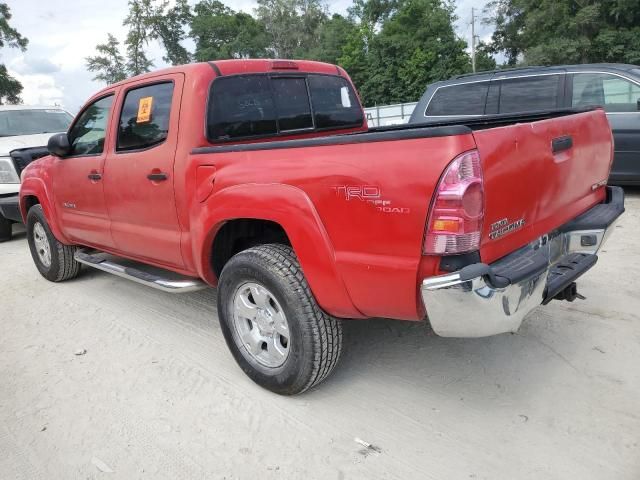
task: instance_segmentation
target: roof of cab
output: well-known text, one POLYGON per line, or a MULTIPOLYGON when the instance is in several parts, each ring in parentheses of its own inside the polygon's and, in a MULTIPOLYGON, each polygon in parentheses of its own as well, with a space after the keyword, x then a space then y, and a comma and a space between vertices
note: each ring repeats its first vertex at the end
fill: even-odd
POLYGON ((206 71, 214 71, 221 76, 243 74, 277 72, 293 72, 316 73, 338 75, 345 75, 344 70, 334 65, 322 62, 302 60, 258 59, 233 59, 231 60, 223 60, 186 64, 157 70, 132 77, 108 86, 97 93, 94 97, 116 86, 127 84, 134 81, 149 79, 164 75, 175 73, 196 74, 206 71))

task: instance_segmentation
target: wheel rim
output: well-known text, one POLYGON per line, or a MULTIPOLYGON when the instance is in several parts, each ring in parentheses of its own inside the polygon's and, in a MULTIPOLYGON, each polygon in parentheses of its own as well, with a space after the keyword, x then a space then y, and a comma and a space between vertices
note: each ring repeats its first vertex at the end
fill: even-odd
POLYGON ((46 267, 50 267, 51 263, 51 250, 48 238, 44 229, 44 228, 40 222, 35 222, 33 230, 33 239, 37 254, 42 264, 46 267))
POLYGON ((254 282, 243 283, 235 292, 232 301, 234 327, 237 335, 236 342, 245 356, 267 367, 275 368, 284 364, 289 354, 290 348, 290 334, 287 320, 283 310, 274 295, 262 285, 254 282))

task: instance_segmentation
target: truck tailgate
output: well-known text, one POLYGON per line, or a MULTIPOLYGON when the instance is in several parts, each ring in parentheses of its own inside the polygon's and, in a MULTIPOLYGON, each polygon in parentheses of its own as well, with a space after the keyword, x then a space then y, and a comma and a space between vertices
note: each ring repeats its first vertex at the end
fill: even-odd
POLYGON ((485 213, 481 242, 482 261, 487 263, 495 261, 503 256, 553 230, 605 199, 604 185, 608 177, 612 159, 612 136, 604 110, 596 110, 543 120, 475 131, 474 136, 482 161, 485 191, 485 213))

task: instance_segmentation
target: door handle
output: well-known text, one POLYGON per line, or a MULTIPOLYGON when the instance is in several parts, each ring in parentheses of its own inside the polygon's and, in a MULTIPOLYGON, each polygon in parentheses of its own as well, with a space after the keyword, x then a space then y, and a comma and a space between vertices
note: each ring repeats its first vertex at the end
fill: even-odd
POLYGON ((101 180, 102 176, 101 174, 95 171, 92 171, 92 172, 88 174, 88 179, 90 179, 92 181, 97 181, 101 180))
POLYGON ((168 179, 168 175, 166 173, 162 172, 154 172, 147 175, 147 178, 152 181, 164 181, 168 179))
POLYGON ((568 136, 559 137, 552 140, 552 153, 555 154, 567 150, 571 149, 573 146, 573 140, 571 136, 567 135, 568 136))

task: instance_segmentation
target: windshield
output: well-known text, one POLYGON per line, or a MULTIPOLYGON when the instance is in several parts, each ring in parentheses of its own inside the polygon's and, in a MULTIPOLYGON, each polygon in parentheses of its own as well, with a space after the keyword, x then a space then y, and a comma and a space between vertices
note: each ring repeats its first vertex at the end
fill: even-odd
POLYGON ((67 131, 73 117, 68 113, 62 110, 56 109, 34 109, 32 110, 10 110, 0 111, 0 137, 63 132, 67 131))

